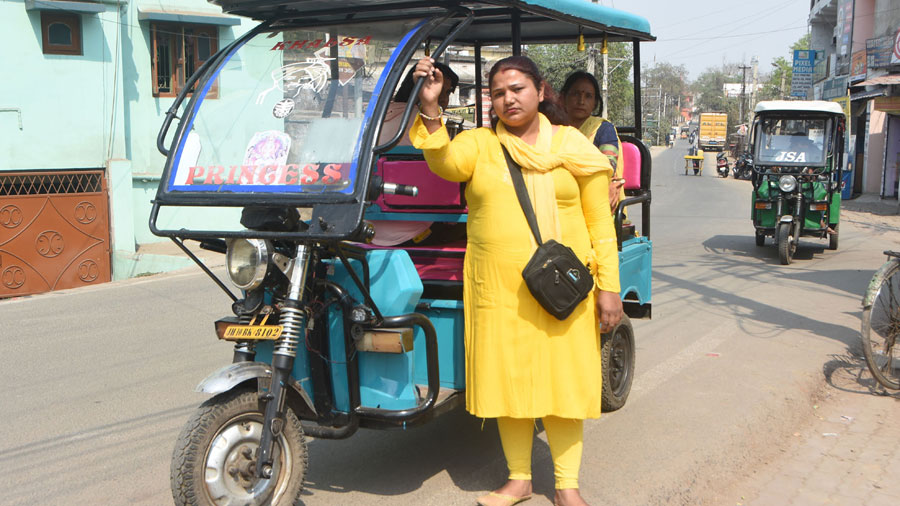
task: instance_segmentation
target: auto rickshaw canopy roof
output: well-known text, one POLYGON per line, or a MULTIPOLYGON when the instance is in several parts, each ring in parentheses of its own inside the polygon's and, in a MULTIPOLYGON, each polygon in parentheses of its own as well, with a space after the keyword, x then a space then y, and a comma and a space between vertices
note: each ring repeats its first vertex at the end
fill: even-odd
MULTIPOLYGON (((415 0, 208 0, 221 7, 225 13, 244 16, 259 20, 280 20, 284 22, 297 22, 303 26, 353 23, 380 20, 425 17, 460 8, 471 9, 476 19, 455 39, 460 42, 488 44, 510 42, 513 21, 517 12, 521 26, 521 42, 544 42, 566 40, 574 42, 580 32, 588 40, 600 40, 605 33, 609 41, 651 41, 656 39, 651 35, 649 22, 644 18, 620 10, 581 0, 433 0, 429 1, 415 0)), ((442 31, 435 31, 434 36, 444 36, 448 29, 442 31)))
POLYGON ((835 102, 818 100, 814 101, 798 101, 776 100, 774 101, 763 101, 758 103, 755 109, 755 113, 777 112, 813 112, 835 114, 844 114, 844 111, 839 104, 835 102))

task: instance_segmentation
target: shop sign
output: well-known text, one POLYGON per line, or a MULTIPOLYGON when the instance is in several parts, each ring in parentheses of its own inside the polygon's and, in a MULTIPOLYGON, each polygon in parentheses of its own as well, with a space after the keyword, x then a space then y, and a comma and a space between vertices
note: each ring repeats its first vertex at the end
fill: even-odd
POLYGON ((839 75, 848 74, 851 63, 851 37, 853 21, 853 0, 838 0, 837 13, 837 39, 835 59, 834 74, 839 75))
POLYGON ((875 110, 877 110, 892 114, 900 114, 900 96, 892 96, 890 97, 876 97, 873 101, 873 106, 875 110))
POLYGON ((895 34, 892 53, 891 59, 891 63, 894 64, 900 63, 900 30, 899 28, 896 34, 895 34))
POLYGON ((894 44, 895 40, 895 36, 887 36, 871 39, 867 39, 866 44, 867 66, 869 69, 889 66, 891 62, 894 44))
POLYGON ((864 81, 867 75, 866 60, 866 51, 864 50, 853 52, 851 61, 850 80, 852 82, 864 81))
POLYGON ((815 62, 816 51, 812 50, 795 50, 793 55, 791 89, 791 96, 807 98, 813 85, 813 73, 815 62))
POLYGON ((847 84, 848 80, 847 76, 839 76, 841 77, 836 77, 826 80, 823 87, 822 95, 822 99, 827 100, 831 100, 835 98, 842 97, 847 95, 847 84))
POLYGON ((843 110, 845 115, 849 120, 850 114, 850 100, 849 96, 842 96, 844 97, 835 98, 831 100, 839 104, 843 110))

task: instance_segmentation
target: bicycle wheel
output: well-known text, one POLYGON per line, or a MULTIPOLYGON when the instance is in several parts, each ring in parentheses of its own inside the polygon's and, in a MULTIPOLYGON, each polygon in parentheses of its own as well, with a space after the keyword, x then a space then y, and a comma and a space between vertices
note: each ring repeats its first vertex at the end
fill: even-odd
POLYGON ((887 388, 900 390, 900 347, 897 342, 900 331, 900 262, 892 259, 880 268, 873 277, 865 296, 861 331, 863 344, 863 350, 867 365, 875 379, 887 388))

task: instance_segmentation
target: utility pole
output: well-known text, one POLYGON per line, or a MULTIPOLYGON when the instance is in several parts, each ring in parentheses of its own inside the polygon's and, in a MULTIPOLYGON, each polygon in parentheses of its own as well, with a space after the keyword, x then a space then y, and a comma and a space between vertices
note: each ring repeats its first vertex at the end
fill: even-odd
POLYGON ((738 68, 740 68, 742 72, 741 93, 740 95, 739 122, 743 122, 744 116, 745 95, 746 79, 746 71, 751 68, 750 66, 742 65, 738 68))
MULTIPOLYGON (((668 94, 666 93, 664 94, 663 103, 662 118, 667 118, 666 111, 668 99, 668 94)), ((668 134, 669 124, 668 122, 666 123, 667 127, 667 132, 668 134)))
POLYGON ((608 61, 608 43, 606 34, 604 34, 601 48, 602 62, 602 69, 603 73, 602 78, 602 108, 601 117, 608 118, 608 74, 609 70, 608 61))
POLYGON ((659 145, 660 138, 661 120, 660 111, 661 107, 661 98, 662 94, 661 89, 661 85, 657 89, 657 104, 656 127, 657 125, 656 145, 659 145))
POLYGON ((750 106, 748 108, 747 120, 747 124, 751 125, 753 113, 757 99, 758 77, 758 59, 755 55, 751 60, 752 67, 753 71, 753 86, 751 92, 750 106))
POLYGON ((780 98, 783 100, 785 97, 784 84, 785 86, 785 74, 787 73, 782 70, 781 75, 780 94, 780 98))

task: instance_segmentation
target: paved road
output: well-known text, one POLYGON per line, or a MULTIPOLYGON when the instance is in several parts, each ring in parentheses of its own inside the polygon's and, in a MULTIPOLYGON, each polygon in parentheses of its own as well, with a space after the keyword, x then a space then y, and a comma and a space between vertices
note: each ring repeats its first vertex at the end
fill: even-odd
MULTIPOLYGON (((776 453, 798 425, 806 422, 829 365, 847 355, 858 338, 859 300, 869 278, 881 262, 881 250, 898 245, 897 229, 850 221, 843 223, 840 251, 826 251, 824 241, 803 240, 794 265, 780 266, 774 247, 756 248, 749 219, 749 182, 715 178, 714 155, 708 155, 703 176, 683 176, 684 140, 655 156, 653 182, 654 320, 635 322, 638 350, 637 373, 631 397, 624 409, 587 424, 582 492, 594 504, 637 505, 715 503, 716 492, 776 453)), ((201 274, 191 271, 0 302, 0 342, 7 358, 0 372, 0 406, 8 425, 0 437, 0 504, 169 504, 168 459, 178 430, 202 398, 191 390, 207 373, 230 360, 230 350, 212 337, 212 321, 227 312, 228 300, 201 274)), ((346 441, 311 441, 311 462, 304 504, 469 505, 482 492, 501 484, 505 471, 494 424, 455 412, 409 432, 361 432, 346 441)), ((535 504, 549 504, 553 486, 548 449, 542 433, 535 447, 535 504)))

